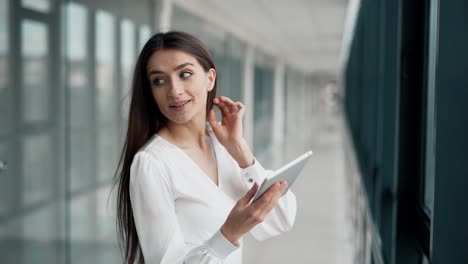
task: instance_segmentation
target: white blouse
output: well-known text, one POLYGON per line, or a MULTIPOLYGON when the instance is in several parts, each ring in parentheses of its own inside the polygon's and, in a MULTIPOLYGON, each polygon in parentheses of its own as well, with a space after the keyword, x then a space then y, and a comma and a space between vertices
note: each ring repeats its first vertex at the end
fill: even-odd
MULTIPOLYGON (((211 138, 214 146, 218 170, 218 186, 213 182, 202 170, 183 150, 156 134, 138 151, 134 158, 131 166, 130 181, 130 197, 136 228, 144 258, 146 263, 163 263, 176 264, 211 263, 242 264, 242 238, 236 246, 229 242, 219 231, 236 202, 252 187, 254 181, 261 183, 268 172, 257 161, 250 167, 242 169, 217 139, 209 125, 207 125, 208 134, 211 138)), ((296 214, 296 199, 293 192, 289 191, 280 198, 277 205, 262 222, 253 228, 250 232, 256 239, 261 241, 289 230, 294 223, 296 214)))

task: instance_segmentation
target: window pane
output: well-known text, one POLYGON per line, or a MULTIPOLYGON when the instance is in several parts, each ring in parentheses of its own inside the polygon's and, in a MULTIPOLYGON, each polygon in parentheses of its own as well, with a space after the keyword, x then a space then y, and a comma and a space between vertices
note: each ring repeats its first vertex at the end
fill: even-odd
POLYGON ((10 143, 6 142, 2 142, 0 145, 0 178, 2 179, 2 183, 0 186, 0 215, 4 216, 8 214, 9 210, 13 209, 16 202, 14 197, 15 193, 13 191, 17 185, 18 178, 13 176, 11 172, 12 168, 8 168, 10 167, 11 155, 9 147, 10 143))
POLYGON ((28 20, 24 20, 21 25, 22 53, 23 66, 22 69, 22 98, 21 103, 23 121, 27 122, 36 121, 46 121, 49 115, 50 96, 49 92, 48 69, 48 30, 47 26, 43 23, 28 20))
POLYGON ((95 256, 100 250, 95 242, 96 240, 96 198, 95 193, 91 191, 76 197, 73 200, 69 201, 70 205, 70 226, 72 227, 70 231, 71 253, 71 263, 75 264, 82 263, 100 263, 95 260, 95 256))
POLYGON ((8 10, 9 8, 7 0, 0 0, 0 119, 3 123, 0 127, 0 134, 7 133, 11 128, 11 116, 13 112, 12 107, 11 89, 9 87, 9 65, 8 61, 9 49, 9 38, 8 34, 9 24, 9 15, 8 10))
POLYGON ((424 201, 426 210, 430 212, 433 210, 434 186, 435 160, 435 109, 436 111, 435 104, 436 65, 437 55, 437 32, 438 28, 437 21, 438 20, 437 1, 431 1, 430 11, 429 40, 428 62, 427 79, 427 98, 426 111, 427 115, 426 122, 426 142, 425 172, 424 201))
MULTIPOLYGON (((110 185, 99 188, 97 191, 97 212, 98 236, 98 240, 106 243, 114 248, 115 257, 119 256, 118 250, 117 239, 117 234, 115 231, 115 225, 108 223, 113 223, 116 215, 116 211, 115 207, 108 206, 112 204, 116 204, 116 191, 114 188, 114 196, 110 196, 111 191, 112 187, 110 185)), ((116 260, 108 263, 117 263, 120 261, 116 260)))
POLYGON ((122 116, 126 124, 127 116, 129 111, 130 97, 129 91, 130 91, 133 68, 135 61, 135 51, 136 53, 135 42, 136 38, 135 33, 135 28, 133 23, 128 20, 124 20, 121 25, 121 51, 122 61, 121 65, 122 71, 122 78, 121 82, 122 86, 122 97, 123 101, 122 106, 122 116))
POLYGON ((87 127, 82 129, 74 129, 70 131, 70 148, 71 162, 69 172, 70 170, 70 180, 71 190, 75 191, 82 188, 87 186, 91 186, 94 181, 94 176, 92 164, 90 160, 96 156, 93 155, 94 149, 91 144, 91 133, 87 127))
MULTIPOLYGON (((97 89, 97 128, 97 179, 101 180, 113 178, 113 173, 117 165, 118 147, 119 141, 118 137, 119 133, 118 125, 119 117, 118 106, 119 100, 117 83, 120 82, 118 75, 114 75, 115 69, 115 20, 108 12, 98 11, 96 21, 96 31, 97 63, 96 67, 97 89), (117 78, 117 82, 113 81, 117 78)), ((131 23, 127 22, 125 27, 127 32, 132 33, 131 43, 126 43, 127 40, 122 43, 123 48, 128 47, 127 49, 133 48, 132 54, 134 59, 136 37, 135 36, 135 30, 131 23)), ((122 56, 123 62, 131 61, 132 56, 130 53, 125 56, 122 56)))
POLYGON ((70 68, 69 71, 68 82, 70 89, 70 102, 71 106, 70 119, 72 129, 78 129, 86 126, 89 127, 88 123, 91 115, 90 111, 92 102, 90 97, 88 70, 87 35, 87 30, 88 26, 87 21, 87 10, 83 6, 73 3, 69 3, 66 8, 67 29, 65 33, 67 41, 66 54, 68 63, 70 68))
POLYGON ((254 75, 254 121, 255 125, 254 132, 254 148, 256 153, 266 151, 271 144, 272 136, 272 120, 273 106, 271 102, 273 101, 273 92, 272 88, 273 80, 273 73, 271 69, 255 66, 254 75))
POLYGON ((98 11, 96 15, 96 71, 97 91, 96 95, 97 103, 97 118, 98 124, 110 123, 115 122, 118 116, 117 111, 117 106, 118 98, 116 92, 117 91, 114 73, 115 71, 114 65, 115 59, 115 22, 112 15, 103 11, 98 11))
POLYGON ((79 4, 75 3, 68 3, 65 8, 67 22, 66 25, 66 32, 65 32, 67 40, 66 43, 66 53, 69 60, 76 61, 81 61, 85 59, 87 52, 87 27, 88 29, 87 20, 87 11, 85 7, 79 4))
POLYGON ((74 3, 70 3, 66 5, 66 12, 67 28, 65 34, 67 41, 66 56, 69 67, 68 79, 70 110, 70 166, 69 170, 70 174, 70 183, 72 192, 82 188, 93 184, 93 172, 92 161, 93 157, 92 136, 91 130, 92 126, 91 121, 91 111, 93 102, 89 85, 88 66, 89 59, 87 49, 88 33, 87 29, 88 27, 87 18, 88 14, 87 10, 84 6, 74 3))
POLYGON ((209 22, 177 6, 174 6, 171 19, 171 29, 183 31, 192 34, 198 38, 207 45, 211 53, 216 53, 220 55, 224 55, 225 51, 225 46, 226 42, 227 34, 223 29, 215 24, 209 22))
POLYGON ((23 167, 22 165, 23 173, 23 201, 24 205, 27 205, 41 201, 49 197, 51 197, 55 181, 53 179, 54 173, 52 157, 53 157, 52 142, 49 135, 45 134, 39 134, 41 135, 25 136, 23 140, 22 150, 23 158, 23 167))
POLYGON ((22 5, 23 7, 31 9, 42 12, 49 12, 51 8, 51 4, 50 0, 22 0, 22 5))
POLYGON ((65 257, 64 244, 58 243, 56 242, 65 239, 65 230, 64 221, 65 207, 63 202, 53 201, 50 203, 44 204, 30 212, 20 219, 22 227, 21 235, 22 245, 22 263, 45 263, 49 264, 58 263, 65 263, 65 257))
POLYGON ((140 48, 139 46, 140 51, 142 49, 144 45, 150 37, 151 35, 151 29, 148 25, 144 25, 140 27, 139 38, 139 42, 140 48))
POLYGON ((95 190, 91 190, 84 195, 74 198, 71 202, 71 213, 70 218, 72 227, 71 232, 72 247, 71 254, 71 263, 76 264, 81 263, 85 264, 90 263, 121 263, 119 247, 118 248, 115 227, 115 214, 110 212, 113 203, 110 201, 107 205, 109 191, 111 187, 107 186, 95 190))
POLYGON ((2 254, 2 263, 20 263, 19 260, 23 254, 22 249, 21 232, 22 229, 21 222, 16 219, 10 219, 0 224, 0 254, 2 254))
POLYGON ((98 132, 98 178, 100 181, 109 179, 113 178, 113 174, 117 168, 118 156, 120 149, 117 124, 113 126, 107 126, 109 127, 100 126, 98 132))
MULTIPOLYGON (((128 20, 124 20, 121 25, 122 34, 121 35, 122 51, 121 49, 122 61, 122 66, 129 68, 133 65, 135 58, 135 51, 136 53, 135 44, 135 28, 134 24, 130 21, 128 20)), ((124 73, 126 72, 124 69, 124 73)))

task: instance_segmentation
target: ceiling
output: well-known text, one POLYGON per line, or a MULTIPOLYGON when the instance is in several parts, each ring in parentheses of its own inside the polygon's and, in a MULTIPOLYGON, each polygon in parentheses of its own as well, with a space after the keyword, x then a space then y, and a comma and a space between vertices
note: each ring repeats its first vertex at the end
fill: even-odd
POLYGON ((188 1, 180 0, 175 0, 176 4, 225 28, 241 38, 246 40, 269 53, 278 57, 306 72, 324 72, 337 73, 339 69, 339 61, 345 24, 345 17, 348 0, 231 0, 192 0, 188 1))

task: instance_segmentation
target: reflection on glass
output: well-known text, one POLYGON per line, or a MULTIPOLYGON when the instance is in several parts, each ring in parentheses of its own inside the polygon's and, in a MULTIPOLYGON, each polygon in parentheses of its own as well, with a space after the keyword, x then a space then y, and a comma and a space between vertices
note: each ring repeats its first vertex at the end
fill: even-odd
POLYGON ((97 99, 97 112, 98 124, 107 124, 115 122, 118 116, 117 111, 117 106, 118 98, 116 95, 116 86, 114 73, 115 51, 115 32, 114 19, 112 15, 103 11, 98 11, 96 15, 96 63, 97 99))
POLYGON ((8 0, 0 0, 0 119, 4 123, 0 127, 0 134, 3 134, 9 131, 11 128, 10 124, 12 111, 11 110, 11 90, 8 89, 8 85, 9 79, 8 77, 9 73, 8 61, 9 45, 8 31, 9 25, 8 0))
POLYGON ((55 181, 53 180, 54 172, 52 159, 53 155, 52 148, 52 143, 49 135, 45 134, 39 134, 41 135, 24 136, 21 152, 23 155, 22 159, 23 165, 22 164, 23 186, 23 203, 26 205, 42 201, 49 197, 51 197, 55 181))
POLYGON ((135 48, 135 28, 133 23, 128 20, 124 20, 121 25, 121 38, 122 48, 121 52, 122 60, 122 81, 121 79, 122 87, 122 97, 123 101, 122 106, 122 117, 126 122, 129 109, 130 99, 130 95, 129 93, 131 85, 131 80, 136 49, 135 48))
POLYGON ((21 25, 22 53, 23 62, 22 73, 22 111, 22 117, 25 122, 38 121, 46 121, 49 115, 49 98, 48 65, 48 27, 43 23, 28 20, 24 20, 21 25))
POLYGON ((51 4, 50 0, 22 0, 22 6, 27 8, 42 12, 49 12, 51 8, 51 4))
POLYGON ((142 49, 144 45, 150 37, 151 35, 151 29, 148 25, 144 25, 140 27, 139 34, 139 47, 140 51, 142 49))

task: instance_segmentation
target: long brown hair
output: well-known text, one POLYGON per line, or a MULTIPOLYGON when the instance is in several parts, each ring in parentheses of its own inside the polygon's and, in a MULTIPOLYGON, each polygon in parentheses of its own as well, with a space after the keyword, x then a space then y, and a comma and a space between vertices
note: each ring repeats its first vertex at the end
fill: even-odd
MULTIPOLYGON (((193 36, 183 32, 174 32, 160 33, 156 34, 150 38, 144 46, 139 56, 135 66, 131 94, 131 99, 127 132, 125 141, 115 175, 115 181, 114 186, 118 183, 117 206, 117 229, 119 241, 119 245, 126 263, 145 263, 141 249, 135 224, 129 190, 130 180, 130 170, 131 164, 136 153, 146 142, 149 138, 167 124, 167 119, 160 111, 155 101, 151 92, 151 88, 147 73, 147 65, 150 58, 156 51, 164 49, 174 49, 189 53, 194 56, 206 72, 215 67, 208 50, 202 42, 193 36)), ((216 80, 213 89, 208 93, 207 102, 207 115, 213 107, 212 102, 216 94, 216 80)))

